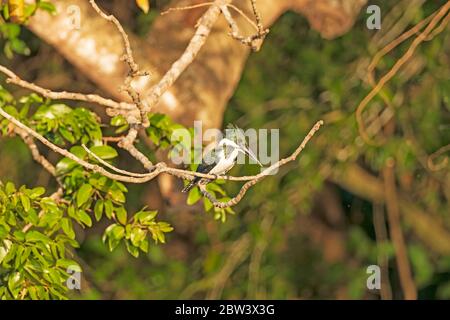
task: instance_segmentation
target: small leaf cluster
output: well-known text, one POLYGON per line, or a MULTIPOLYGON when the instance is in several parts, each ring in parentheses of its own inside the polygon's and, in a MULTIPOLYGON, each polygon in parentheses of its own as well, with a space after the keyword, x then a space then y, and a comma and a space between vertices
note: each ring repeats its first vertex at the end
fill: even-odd
POLYGON ((112 224, 106 229, 102 239, 104 243, 107 243, 110 251, 114 250, 122 240, 125 244, 126 248, 129 253, 135 257, 138 257, 140 251, 148 253, 149 244, 148 237, 150 234, 155 243, 165 243, 165 233, 171 232, 174 229, 166 222, 157 222, 155 219, 158 211, 152 211, 142 210, 133 215, 132 219, 128 222, 125 215, 121 217, 117 217, 117 223, 112 224))
MULTIPOLYGON (((92 173, 86 170, 77 162, 69 158, 63 158, 56 164, 56 173, 62 180, 63 186, 65 191, 64 196, 69 204, 69 216, 84 227, 88 227, 92 226, 92 215, 98 222, 104 214, 110 219, 114 216, 121 216, 126 210, 124 206, 126 199, 125 194, 128 190, 122 183, 110 179, 97 173, 92 173)), ((105 161, 117 157, 117 151, 113 148, 106 145, 91 147, 89 150, 105 161)), ((70 149, 71 153, 83 160, 88 160, 89 156, 85 149, 79 146, 75 146, 70 149)))
POLYGON ((102 133, 98 119, 94 113, 84 108, 77 108, 73 109, 64 104, 53 104, 47 103, 40 106, 32 118, 36 129, 40 133, 56 144, 62 145, 66 142, 73 144, 79 142, 86 144, 90 142, 101 145, 102 133))
MULTIPOLYGON (((78 161, 65 157, 57 162, 55 168, 57 180, 64 193, 56 200, 45 196, 45 188, 28 189, 24 186, 17 190, 13 184, 0 185, 0 298, 9 299, 64 299, 67 295, 67 288, 65 284, 69 276, 67 268, 81 270, 75 261, 69 258, 71 249, 79 247, 76 237, 76 230, 80 228, 88 228, 102 219, 109 219, 112 223, 103 233, 103 241, 111 251, 122 243, 133 257, 149 252, 149 242, 153 240, 155 244, 165 243, 167 234, 174 229, 168 222, 155 220, 158 212, 144 209, 133 214, 126 209, 126 196, 128 189, 123 183, 108 178, 98 173, 87 170, 78 161)), ((79 159, 92 163, 98 163, 98 158, 111 163, 119 157, 116 148, 104 142, 101 122, 94 113, 84 108, 73 108, 63 103, 55 103, 36 94, 32 94, 16 99, 6 90, 0 86, 0 104, 5 111, 55 144, 63 147, 79 159), (83 146, 89 149, 90 154, 83 146)), ((173 150, 181 144, 183 148, 192 151, 190 141, 173 140, 173 133, 178 129, 186 130, 192 138, 192 132, 161 114, 149 114, 150 126, 146 132, 157 148, 173 150)), ((225 181, 214 181, 207 186, 208 191, 221 201, 230 200, 221 186, 225 181)), ((215 209, 208 199, 204 198, 203 202, 206 211, 213 211, 215 219, 225 221, 228 213, 235 213, 230 209, 215 209)), ((119 116, 111 119, 111 126, 116 128, 115 133, 119 134, 129 129, 129 125, 124 118, 119 116)), ((15 134, 14 128, 8 120, 0 118, 0 134, 10 136, 15 134)), ((202 198, 197 187, 189 193, 188 204, 193 205, 202 198)))
POLYGON ((175 147, 181 145, 187 150, 191 150, 191 145, 190 141, 183 141, 180 139, 174 139, 173 134, 176 130, 189 130, 182 125, 172 121, 167 115, 159 113, 153 113, 148 115, 148 117, 150 124, 146 131, 151 141, 157 146, 163 149, 166 149, 170 147, 175 147))
MULTIPOLYGON (((225 222, 228 214, 235 214, 234 210, 230 207, 224 208, 218 208, 214 207, 210 200, 202 195, 198 187, 194 187, 189 191, 187 199, 187 205, 193 205, 202 199, 204 208, 206 212, 212 211, 214 214, 214 219, 219 221, 225 222)), ((225 190, 220 186, 226 182, 219 179, 209 183, 206 187, 206 190, 215 197, 218 201, 225 202, 229 201, 230 199, 225 190)))
POLYGON ((60 203, 49 197, 44 197, 45 189, 41 187, 30 189, 23 186, 18 189, 10 182, 4 184, 0 182, 0 299, 65 299, 67 290, 65 283, 68 277, 67 267, 81 271, 77 263, 69 258, 69 249, 78 247, 78 243, 72 238, 60 231, 64 229, 64 217, 67 212, 67 207, 64 203, 60 203))
MULTIPOLYGON (((87 172, 81 165, 69 158, 63 158, 56 166, 57 173, 63 178, 66 199, 69 203, 69 216, 76 221, 83 227, 92 225, 92 214, 98 222, 103 217, 116 222, 106 229, 103 238, 112 252, 123 238, 128 251, 136 258, 139 254, 139 249, 144 252, 148 252, 148 245, 147 234, 150 233, 155 242, 165 243, 164 233, 174 230, 167 222, 155 222, 156 211, 140 211, 132 216, 129 222, 127 209, 125 207, 127 188, 120 182, 108 178, 97 173, 87 172)), ((103 160, 110 161, 118 156, 117 151, 108 145, 90 147, 90 151, 103 160)), ((80 159, 94 161, 96 159, 90 159, 87 151, 77 145, 69 150, 80 159)), ((67 221, 69 231, 71 222, 67 221)))
POLYGON ((56 8, 51 2, 38 0, 33 3, 25 3, 21 1, 16 0, 12 1, 2 1, 0 4, 0 34, 4 41, 3 50, 6 57, 12 60, 14 53, 24 55, 30 55, 30 50, 26 43, 19 38, 21 31, 21 26, 19 25, 26 23, 29 18, 35 14, 38 9, 43 10, 53 14, 56 12, 56 8))
MULTIPOLYGON (((76 108, 72 108, 64 104, 58 103, 52 103, 51 100, 45 99, 34 93, 22 97, 16 101, 9 92, 0 86, 0 103, 6 112, 38 132, 50 141, 58 145, 63 146, 79 143, 88 144, 101 145, 102 141, 102 133, 98 117, 92 112, 82 107, 76 108)), ((0 124, 0 129, 3 135, 7 135, 10 129, 8 120, 4 119, 0 124)))

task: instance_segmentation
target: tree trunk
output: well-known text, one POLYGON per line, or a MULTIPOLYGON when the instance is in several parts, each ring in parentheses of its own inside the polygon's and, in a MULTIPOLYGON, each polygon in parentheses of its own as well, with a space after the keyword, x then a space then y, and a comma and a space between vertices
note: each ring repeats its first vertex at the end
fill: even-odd
MULTIPOLYGON (((113 25, 100 17, 85 0, 60 0, 55 2, 58 14, 53 16, 41 11, 31 19, 29 27, 34 33, 57 49, 60 53, 102 89, 118 99, 128 100, 127 96, 118 90, 122 84, 128 68, 120 59, 123 53, 122 39, 113 25), (80 29, 73 28, 78 9, 80 13, 80 29)), ((220 17, 196 60, 188 68, 172 88, 163 95, 158 105, 153 111, 166 113, 176 121, 192 127, 193 120, 202 120, 205 128, 220 127, 227 102, 233 94, 240 77, 250 50, 229 36, 229 28, 224 19, 220 17)), ((133 84, 144 96, 169 68, 172 63, 180 56, 194 32, 196 21, 207 8, 174 12, 157 18, 148 36, 144 40, 131 35, 131 41, 136 59, 142 70, 151 72, 151 77, 142 78, 133 84)), ((326 38, 335 37, 345 32, 351 27, 356 15, 367 0, 260 0, 256 2, 265 27, 272 25, 280 15, 290 9, 305 15, 313 28, 317 29, 326 38)), ((242 17, 235 17, 242 31, 251 34, 252 30, 242 17)), ((236 1, 237 5, 251 16, 249 1, 236 1)), ((170 7, 181 6, 201 2, 197 0, 175 1, 170 7)))

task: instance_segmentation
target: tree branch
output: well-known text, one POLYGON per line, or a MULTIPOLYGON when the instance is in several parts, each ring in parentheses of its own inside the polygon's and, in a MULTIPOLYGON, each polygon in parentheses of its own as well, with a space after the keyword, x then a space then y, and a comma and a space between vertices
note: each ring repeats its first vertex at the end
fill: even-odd
POLYGON ((254 176, 246 183, 242 187, 237 195, 233 198, 226 202, 221 202, 216 199, 213 195, 206 190, 206 185, 199 184, 201 193, 210 200, 215 207, 220 208, 224 208, 233 206, 240 202, 248 190, 250 188, 256 184, 265 177, 270 174, 283 165, 295 160, 304 149, 309 141, 320 128, 323 124, 322 120, 317 122, 304 139, 300 145, 291 156, 281 160, 269 167, 259 174, 254 176))
POLYGON ((77 101, 81 101, 93 103, 109 108, 114 109, 118 109, 123 110, 129 112, 136 109, 136 105, 124 102, 118 102, 111 99, 108 99, 95 94, 86 94, 69 92, 65 91, 57 92, 46 89, 39 86, 33 83, 28 82, 18 77, 15 73, 4 66, 0 65, 0 72, 7 76, 6 82, 14 84, 37 93, 47 98, 54 100, 59 100, 63 99, 77 101))
MULTIPOLYGON (((98 6, 94 0, 89 0, 90 4, 99 15, 106 20, 111 22, 115 25, 119 32, 123 40, 123 44, 125 49, 125 53, 122 58, 128 64, 129 70, 128 74, 124 82, 124 89, 138 108, 140 112, 140 119, 138 123, 142 123, 144 126, 149 127, 149 123, 148 119, 146 115, 145 108, 140 96, 139 92, 132 87, 132 82, 136 77, 147 76, 150 74, 144 71, 140 71, 138 66, 134 59, 133 54, 128 36, 118 19, 113 15, 108 15, 103 12, 98 6)), ((135 123, 130 120, 129 123, 131 124, 135 123)))
POLYGON ((295 160, 305 147, 308 142, 319 129, 324 121, 318 121, 292 155, 275 163, 268 168, 264 170, 259 174, 252 176, 235 177, 231 176, 219 176, 184 170, 168 167, 166 163, 161 162, 149 168, 150 173, 142 174, 134 173, 120 169, 108 164, 107 167, 121 174, 111 173, 102 167, 88 162, 78 157, 66 150, 57 146, 41 135, 15 118, 0 107, 0 115, 8 120, 17 127, 24 131, 38 140, 55 152, 76 162, 84 168, 101 174, 111 179, 123 182, 132 183, 145 183, 153 179, 161 173, 166 173, 179 178, 188 179, 195 177, 205 178, 210 180, 219 179, 223 179, 233 181, 248 181, 241 189, 238 195, 226 203, 219 202, 212 197, 206 190, 202 190, 205 196, 209 198, 216 207, 224 208, 236 205, 243 197, 249 188, 264 178, 272 173, 278 168, 290 162, 295 160))

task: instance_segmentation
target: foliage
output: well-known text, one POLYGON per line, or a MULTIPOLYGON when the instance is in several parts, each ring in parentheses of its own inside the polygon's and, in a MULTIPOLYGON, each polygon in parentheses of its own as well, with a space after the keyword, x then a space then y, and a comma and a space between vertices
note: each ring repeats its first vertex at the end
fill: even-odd
MULTIPOLYGON (((31 190, 23 186, 17 191, 11 182, 6 183, 1 194, 0 209, 0 235, 3 242, 0 274, 3 280, 0 284, 0 299, 67 299, 67 287, 65 283, 70 277, 64 268, 74 265, 81 272, 80 266, 70 258, 74 255, 68 249, 80 247, 75 235, 77 228, 90 228, 104 218, 112 222, 105 230, 102 239, 111 252, 123 243, 130 254, 137 258, 140 252, 149 253, 149 237, 157 244, 166 242, 166 234, 174 229, 169 223, 156 220, 157 211, 144 209, 132 214, 126 207, 128 189, 122 183, 93 172, 88 171, 75 161, 64 157, 56 163, 55 170, 61 193, 55 193, 53 197, 42 197, 46 191, 42 186, 31 190), (45 274, 44 281, 38 281, 41 273, 45 274), (16 221, 20 217, 21 223, 16 221)), ((118 151, 110 145, 104 143, 102 129, 106 130, 95 113, 82 107, 73 108, 65 104, 52 102, 33 93, 17 100, 4 88, 0 86, 0 105, 7 112, 55 144, 68 149, 74 155, 81 160, 97 163, 96 159, 79 144, 85 145, 91 152, 104 161, 113 162, 118 156, 118 151)), ((161 114, 149 114, 150 125, 147 131, 150 140, 160 149, 187 148, 192 147, 182 140, 172 139, 173 130, 185 128, 161 114)), ((129 127, 122 117, 114 117, 110 124, 116 134, 120 134, 129 127)), ((8 120, 0 118, 0 132, 5 136, 14 135, 14 131, 8 120)), ((217 192, 223 196, 222 201, 227 200, 226 193, 219 185, 220 181, 207 186, 212 193, 217 192)), ((233 213, 232 209, 214 209, 216 219, 220 219, 225 222, 226 212, 233 213)), ((190 193, 187 204, 193 205, 201 198, 197 188, 197 194, 190 193)), ((205 211, 212 210, 212 204, 206 198, 205 203, 205 211)))
MULTIPOLYGON (((394 106, 393 134, 380 145, 366 145, 359 136, 354 116, 356 106, 370 89, 366 81, 367 62, 380 48, 373 39, 374 33, 365 28, 365 12, 348 35, 328 42, 311 30, 304 19, 292 13, 284 15, 269 34, 261 52, 250 57, 244 75, 225 115, 224 123, 232 122, 255 128, 280 128, 280 155, 288 154, 296 147, 296 143, 316 120, 324 118, 326 126, 288 174, 281 172, 253 188, 236 210, 237 215, 229 216, 227 211, 214 209, 195 187, 187 196, 187 207, 160 210, 168 222, 156 221, 156 211, 141 207, 143 201, 157 205, 148 186, 125 185, 85 170, 69 158, 57 159, 56 170, 64 191, 59 201, 44 196, 54 190, 15 188, 10 182, 0 186, 0 269, 2 298, 59 298, 76 295, 65 291, 66 269, 78 256, 94 267, 89 278, 96 286, 80 293, 82 298, 137 298, 146 299, 219 297, 224 298, 373 298, 379 295, 365 288, 366 266, 379 263, 380 255, 387 259, 394 298, 402 298, 392 241, 377 242, 373 221, 376 204, 357 192, 371 182, 358 178, 359 187, 349 191, 338 177, 357 164, 379 180, 387 158, 394 159, 399 191, 431 219, 448 229, 448 194, 443 177, 448 176, 448 167, 434 173, 427 165, 428 156, 449 142, 449 33, 445 32, 421 46, 406 71, 398 74, 383 91, 394 106), (81 240, 76 237, 80 229, 92 228, 92 233, 81 240), (165 243, 168 232, 172 232, 166 246, 150 246, 150 242, 165 243), (198 214, 202 207, 216 219, 198 214), (328 201, 334 205, 332 212, 323 205, 328 201), (99 236, 93 227, 100 227, 104 236, 99 236), (30 222, 32 227, 26 232, 20 232, 30 222), (56 248, 56 256, 44 243, 56 248), (11 224, 11 216, 15 217, 16 225, 11 224), (338 198, 329 197, 329 190, 338 198)), ((119 149, 104 141, 106 133, 122 134, 130 128, 123 117, 114 117, 106 127, 86 106, 74 107, 30 95, 16 101, 6 90, 0 89, 0 101, 3 108, 58 145, 63 146, 79 158, 96 162, 80 145, 84 144, 104 161, 119 163, 119 149)), ((408 224, 403 230, 419 297, 448 299, 450 295, 450 259, 438 252, 408 224)), ((164 114, 149 114, 148 138, 158 151, 170 151, 181 142, 170 139, 175 129, 181 128, 164 114)), ((238 185, 216 181, 208 185, 208 190, 223 201, 238 191, 238 185)), ((385 73, 408 47, 407 42, 381 60, 380 72, 385 73)), ((366 116, 377 117, 386 107, 382 98, 378 96, 368 108, 366 116)), ((417 21, 436 9, 436 4, 428 3, 415 13, 417 21)), ((19 147, 3 144, 0 148, 2 159, 16 153, 19 147)), ((0 129, 5 140, 14 134, 8 122, 0 119, 0 129)), ((252 167, 234 168, 233 175, 254 174, 252 167)), ((390 4, 379 1, 384 13, 389 11, 390 4)), ((446 158, 442 156, 435 162, 444 163, 446 158)), ((19 182, 27 177, 14 177, 19 182)))
POLYGON ((65 299, 67 288, 64 283, 68 277, 66 270, 70 265, 79 268, 77 263, 71 259, 70 248, 75 248, 79 246, 75 239, 75 234, 70 220, 66 217, 68 210, 67 204, 58 202, 51 198, 43 196, 46 190, 41 187, 30 189, 22 187, 17 190, 13 183, 9 182, 5 184, 0 183, 0 299, 65 299), (27 226, 34 226, 28 231, 27 226))
POLYGON ((54 14, 56 10, 54 6, 51 2, 47 1, 36 0, 34 3, 26 3, 22 0, 10 0, 0 2, 0 33, 4 41, 4 45, 3 50, 6 57, 12 60, 14 53, 25 55, 30 55, 30 50, 26 43, 19 38, 21 30, 20 25, 26 23, 29 18, 35 14, 37 10, 41 10, 46 11, 51 14, 54 14))

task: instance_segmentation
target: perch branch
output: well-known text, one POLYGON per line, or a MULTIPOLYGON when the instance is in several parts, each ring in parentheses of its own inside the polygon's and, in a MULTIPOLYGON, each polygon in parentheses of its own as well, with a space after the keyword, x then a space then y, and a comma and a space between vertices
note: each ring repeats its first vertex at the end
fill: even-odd
POLYGON ((200 190, 203 195, 210 200, 215 207, 220 208, 224 208, 233 206, 240 202, 250 187, 254 186, 257 183, 272 172, 282 166, 292 161, 295 161, 298 156, 303 150, 307 144, 314 135, 320 128, 323 124, 323 120, 319 120, 309 132, 300 145, 295 151, 292 155, 279 161, 259 174, 252 177, 254 178, 244 184, 238 194, 233 198, 226 202, 221 202, 216 199, 213 195, 206 190, 206 185, 200 185, 200 190))
POLYGON ((204 195, 210 199, 215 206, 223 208, 236 205, 243 197, 249 188, 257 183, 280 167, 290 162, 295 160, 305 147, 308 142, 323 124, 322 120, 318 121, 291 156, 280 160, 256 175, 250 176, 235 177, 231 176, 219 176, 208 174, 204 174, 196 172, 168 167, 166 163, 162 162, 152 166, 149 173, 142 174, 134 173, 119 169, 109 164, 108 163, 107 167, 121 174, 113 173, 109 172, 99 165, 93 164, 79 158, 70 152, 54 144, 44 137, 15 118, 0 107, 0 115, 11 122, 14 125, 41 142, 46 146, 55 152, 76 162, 80 165, 87 169, 101 174, 111 179, 128 183, 145 183, 153 179, 160 174, 164 173, 185 179, 191 179, 194 177, 206 178, 211 180, 216 179, 221 179, 233 181, 249 181, 243 185, 237 196, 227 202, 219 202, 210 194, 205 190, 201 190, 204 195))

